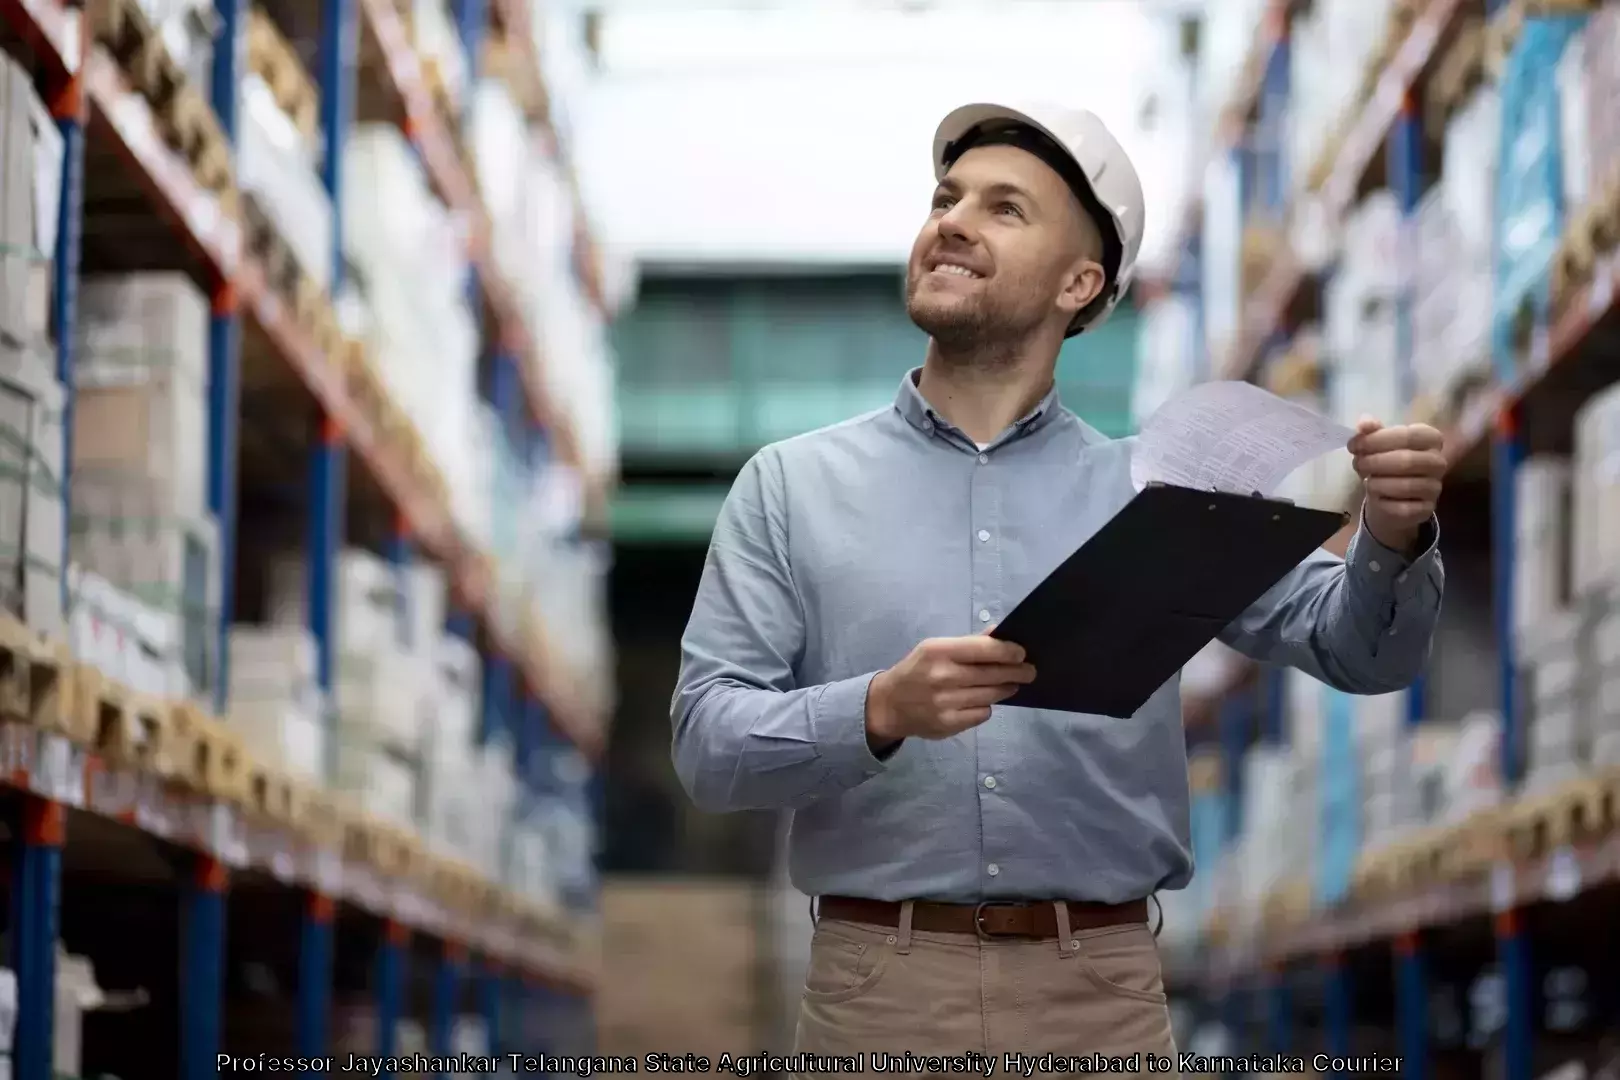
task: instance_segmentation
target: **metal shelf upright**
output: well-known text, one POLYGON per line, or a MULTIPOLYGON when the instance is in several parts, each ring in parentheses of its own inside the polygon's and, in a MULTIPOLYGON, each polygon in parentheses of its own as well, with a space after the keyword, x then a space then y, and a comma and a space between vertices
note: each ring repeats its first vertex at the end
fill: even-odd
POLYGON ((226 865, 211 855, 194 855, 191 877, 184 890, 181 930, 181 1046, 180 1050, 181 1080, 204 1080, 218 1075, 217 1056, 221 1048, 227 894, 229 875, 226 865))
MULTIPOLYGON (((1419 240, 1415 215, 1424 189, 1422 162, 1424 137, 1421 112, 1413 88, 1407 85, 1402 96, 1399 112, 1386 141, 1386 181, 1401 211, 1398 242, 1400 254, 1396 261, 1396 364, 1400 401, 1409 409, 1418 394, 1413 351, 1415 336, 1413 316, 1415 303, 1413 275, 1419 240)), ((1406 692, 1407 720, 1409 726, 1415 726, 1423 720, 1426 708, 1425 679, 1421 676, 1406 692)), ((1399 423, 1400 417, 1387 417, 1385 423, 1399 423)))
MULTIPOLYGON (((10 913, 10 964, 17 977, 17 1016, 13 1047, 13 1064, 15 1080, 51 1080, 53 1060, 57 939, 60 925, 60 894, 67 808, 57 802, 29 793, 22 796, 18 820, 13 823, 13 836, 18 839, 13 859, 10 913)), ((70 497, 78 281, 83 233, 85 146, 89 104, 78 59, 62 54, 61 71, 46 64, 45 100, 63 140, 64 153, 53 266, 50 323, 56 346, 55 370, 63 390, 63 444, 61 495, 65 511, 70 497)), ((82 57, 89 34, 79 21, 77 57, 82 57)), ((65 609, 68 601, 67 559, 63 559, 61 586, 65 609)), ((64 553, 67 549, 69 514, 64 511, 64 553)))
POLYGON ((1397 1032, 1402 1055, 1403 1076, 1411 1080, 1426 1080, 1429 1074, 1428 1021, 1428 983, 1420 935, 1413 930, 1397 935, 1393 943, 1395 957, 1396 985, 1395 989, 1397 1032))

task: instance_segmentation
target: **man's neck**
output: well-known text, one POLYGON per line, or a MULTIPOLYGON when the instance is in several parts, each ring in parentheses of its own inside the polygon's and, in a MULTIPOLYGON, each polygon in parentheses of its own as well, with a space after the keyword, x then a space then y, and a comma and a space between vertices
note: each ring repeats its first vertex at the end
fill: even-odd
POLYGON ((931 342, 919 378, 918 391, 933 409, 980 446, 988 444, 1032 410, 1050 390, 1054 377, 1056 353, 1044 357, 1034 350, 1019 350, 1011 355, 991 357, 946 356, 936 344, 931 342))

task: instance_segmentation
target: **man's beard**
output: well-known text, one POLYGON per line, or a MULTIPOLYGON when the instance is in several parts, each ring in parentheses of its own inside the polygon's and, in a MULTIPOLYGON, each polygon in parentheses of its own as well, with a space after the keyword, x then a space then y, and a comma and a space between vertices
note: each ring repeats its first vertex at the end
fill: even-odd
POLYGON ((1006 352, 1004 347, 1022 340, 1039 325, 1039 319, 996 304, 993 299, 982 295, 966 301, 960 298, 942 303, 931 302, 931 298, 919 298, 919 282, 912 279, 907 288, 907 311, 911 321, 934 340, 943 359, 956 359, 978 363, 1006 352))

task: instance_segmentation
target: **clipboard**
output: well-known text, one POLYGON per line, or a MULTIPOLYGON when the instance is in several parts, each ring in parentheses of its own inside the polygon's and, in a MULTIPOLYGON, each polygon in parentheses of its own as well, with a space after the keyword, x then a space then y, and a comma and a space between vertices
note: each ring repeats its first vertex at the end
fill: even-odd
POLYGON ((991 636, 1023 645, 1037 678, 1004 703, 1016 706, 1127 718, 1229 624, 1348 522, 1348 514, 1304 508, 1284 500, 1151 483, 1024 598, 994 629, 991 636))

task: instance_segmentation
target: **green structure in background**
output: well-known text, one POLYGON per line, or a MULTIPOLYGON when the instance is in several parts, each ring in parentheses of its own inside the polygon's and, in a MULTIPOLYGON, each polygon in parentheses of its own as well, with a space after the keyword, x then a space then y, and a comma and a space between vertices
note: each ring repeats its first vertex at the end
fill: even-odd
MULTIPOLYGON (((705 543, 734 471, 761 446, 878 408, 891 401, 903 372, 921 361, 926 338, 905 317, 902 276, 893 270, 727 275, 648 275, 633 309, 621 318, 612 332, 619 361, 620 448, 626 481, 616 501, 612 523, 616 541, 634 543, 705 543)), ((1058 365, 1059 388, 1065 404, 1107 435, 1128 435, 1138 327, 1135 313, 1122 308, 1098 333, 1070 340, 1058 365)))

